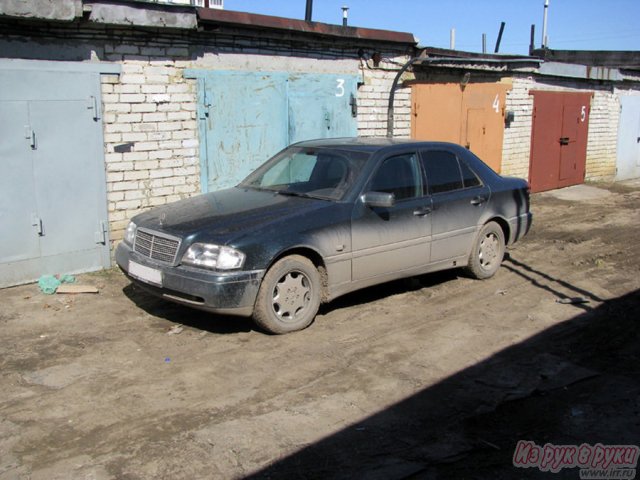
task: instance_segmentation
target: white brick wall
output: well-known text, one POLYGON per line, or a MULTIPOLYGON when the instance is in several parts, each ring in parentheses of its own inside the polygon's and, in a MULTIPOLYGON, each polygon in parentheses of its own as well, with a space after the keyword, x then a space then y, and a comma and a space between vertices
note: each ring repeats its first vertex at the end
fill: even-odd
MULTIPOLYGON (((107 179, 108 206, 112 243, 116 243, 122 238, 127 219, 145 209, 177 200, 200 192, 199 175, 198 136, 195 101, 195 81, 184 79, 180 70, 172 66, 171 59, 159 63, 151 60, 122 60, 122 76, 103 76, 102 81, 107 179), (115 148, 131 142, 130 151, 117 153, 115 148)), ((158 49, 157 54, 165 53, 163 49, 158 49)))
POLYGON ((612 180, 616 173, 618 125, 620 113, 620 105, 618 96, 610 91, 601 90, 595 92, 592 100, 589 124, 586 166, 586 180, 612 180))
MULTIPOLYGON (((379 69, 371 69, 363 65, 361 72, 364 83, 358 90, 358 134, 363 137, 386 136, 387 132, 387 122, 388 106, 390 91, 397 71, 409 58, 403 56, 391 59, 385 62, 381 62, 379 69)), ((394 102, 394 137, 410 137, 411 131, 411 88, 396 88, 394 102)), ((400 87, 403 82, 399 82, 400 87)))
POLYGON ((502 174, 528 179, 529 173, 533 103, 533 97, 528 94, 535 82, 530 78, 513 78, 513 85, 511 90, 507 92, 506 103, 506 111, 513 111, 515 116, 511 126, 505 129, 503 144, 502 174))

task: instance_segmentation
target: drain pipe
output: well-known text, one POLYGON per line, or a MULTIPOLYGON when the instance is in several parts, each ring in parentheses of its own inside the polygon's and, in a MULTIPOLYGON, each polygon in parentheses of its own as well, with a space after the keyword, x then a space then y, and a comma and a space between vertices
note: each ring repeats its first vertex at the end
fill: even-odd
POLYGON ((388 106, 387 125, 387 137, 391 138, 393 137, 394 121, 394 109, 395 91, 399 82, 400 78, 405 71, 416 61, 421 59, 421 57, 413 57, 406 63, 402 67, 398 72, 394 80, 390 91, 389 98, 388 106))

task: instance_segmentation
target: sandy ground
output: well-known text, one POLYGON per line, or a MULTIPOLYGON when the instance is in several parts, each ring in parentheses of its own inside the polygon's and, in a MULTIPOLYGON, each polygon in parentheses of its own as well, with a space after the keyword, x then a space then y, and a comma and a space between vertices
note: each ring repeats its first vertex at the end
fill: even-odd
POLYGON ((81 282, 99 286, 100 294, 45 296, 33 285, 0 290, 0 479, 93 479, 292 478, 579 478, 577 469, 564 469, 557 475, 513 467, 512 459, 517 440, 556 444, 640 444, 640 314, 640 184, 580 186, 533 196, 534 228, 526 239, 510 249, 503 267, 491 281, 473 281, 457 270, 388 284, 352 294, 324 307, 313 325, 301 333, 273 337, 253 330, 249 320, 218 317, 162 302, 135 288, 116 270, 79 277, 81 282), (580 299, 581 303, 559 303, 564 299, 580 299))

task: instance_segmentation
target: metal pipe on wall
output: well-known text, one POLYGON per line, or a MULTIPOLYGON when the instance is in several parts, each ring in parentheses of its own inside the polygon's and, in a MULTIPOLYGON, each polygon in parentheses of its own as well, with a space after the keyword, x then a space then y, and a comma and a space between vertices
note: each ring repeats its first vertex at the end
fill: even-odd
POLYGON ((391 138, 393 137, 394 121, 394 109, 395 91, 399 82, 400 78, 405 71, 416 61, 421 59, 421 57, 413 57, 399 70, 395 77, 390 91, 389 98, 388 106, 387 123, 387 137, 391 138))
POLYGON ((494 53, 498 53, 499 51, 500 46, 506 23, 505 22, 501 22, 501 24, 495 47, 494 53))

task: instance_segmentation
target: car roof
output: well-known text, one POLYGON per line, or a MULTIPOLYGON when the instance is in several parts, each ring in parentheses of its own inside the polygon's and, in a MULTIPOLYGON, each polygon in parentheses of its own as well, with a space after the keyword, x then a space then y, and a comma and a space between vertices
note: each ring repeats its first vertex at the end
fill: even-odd
POLYGON ((378 137, 347 137, 343 138, 333 138, 310 140, 297 143, 294 146, 309 148, 333 148, 343 150, 351 150, 367 152, 371 153, 380 150, 400 146, 413 146, 417 148, 421 148, 439 146, 454 146, 459 147, 458 145, 444 142, 422 141, 417 141, 412 139, 400 138, 378 137))

